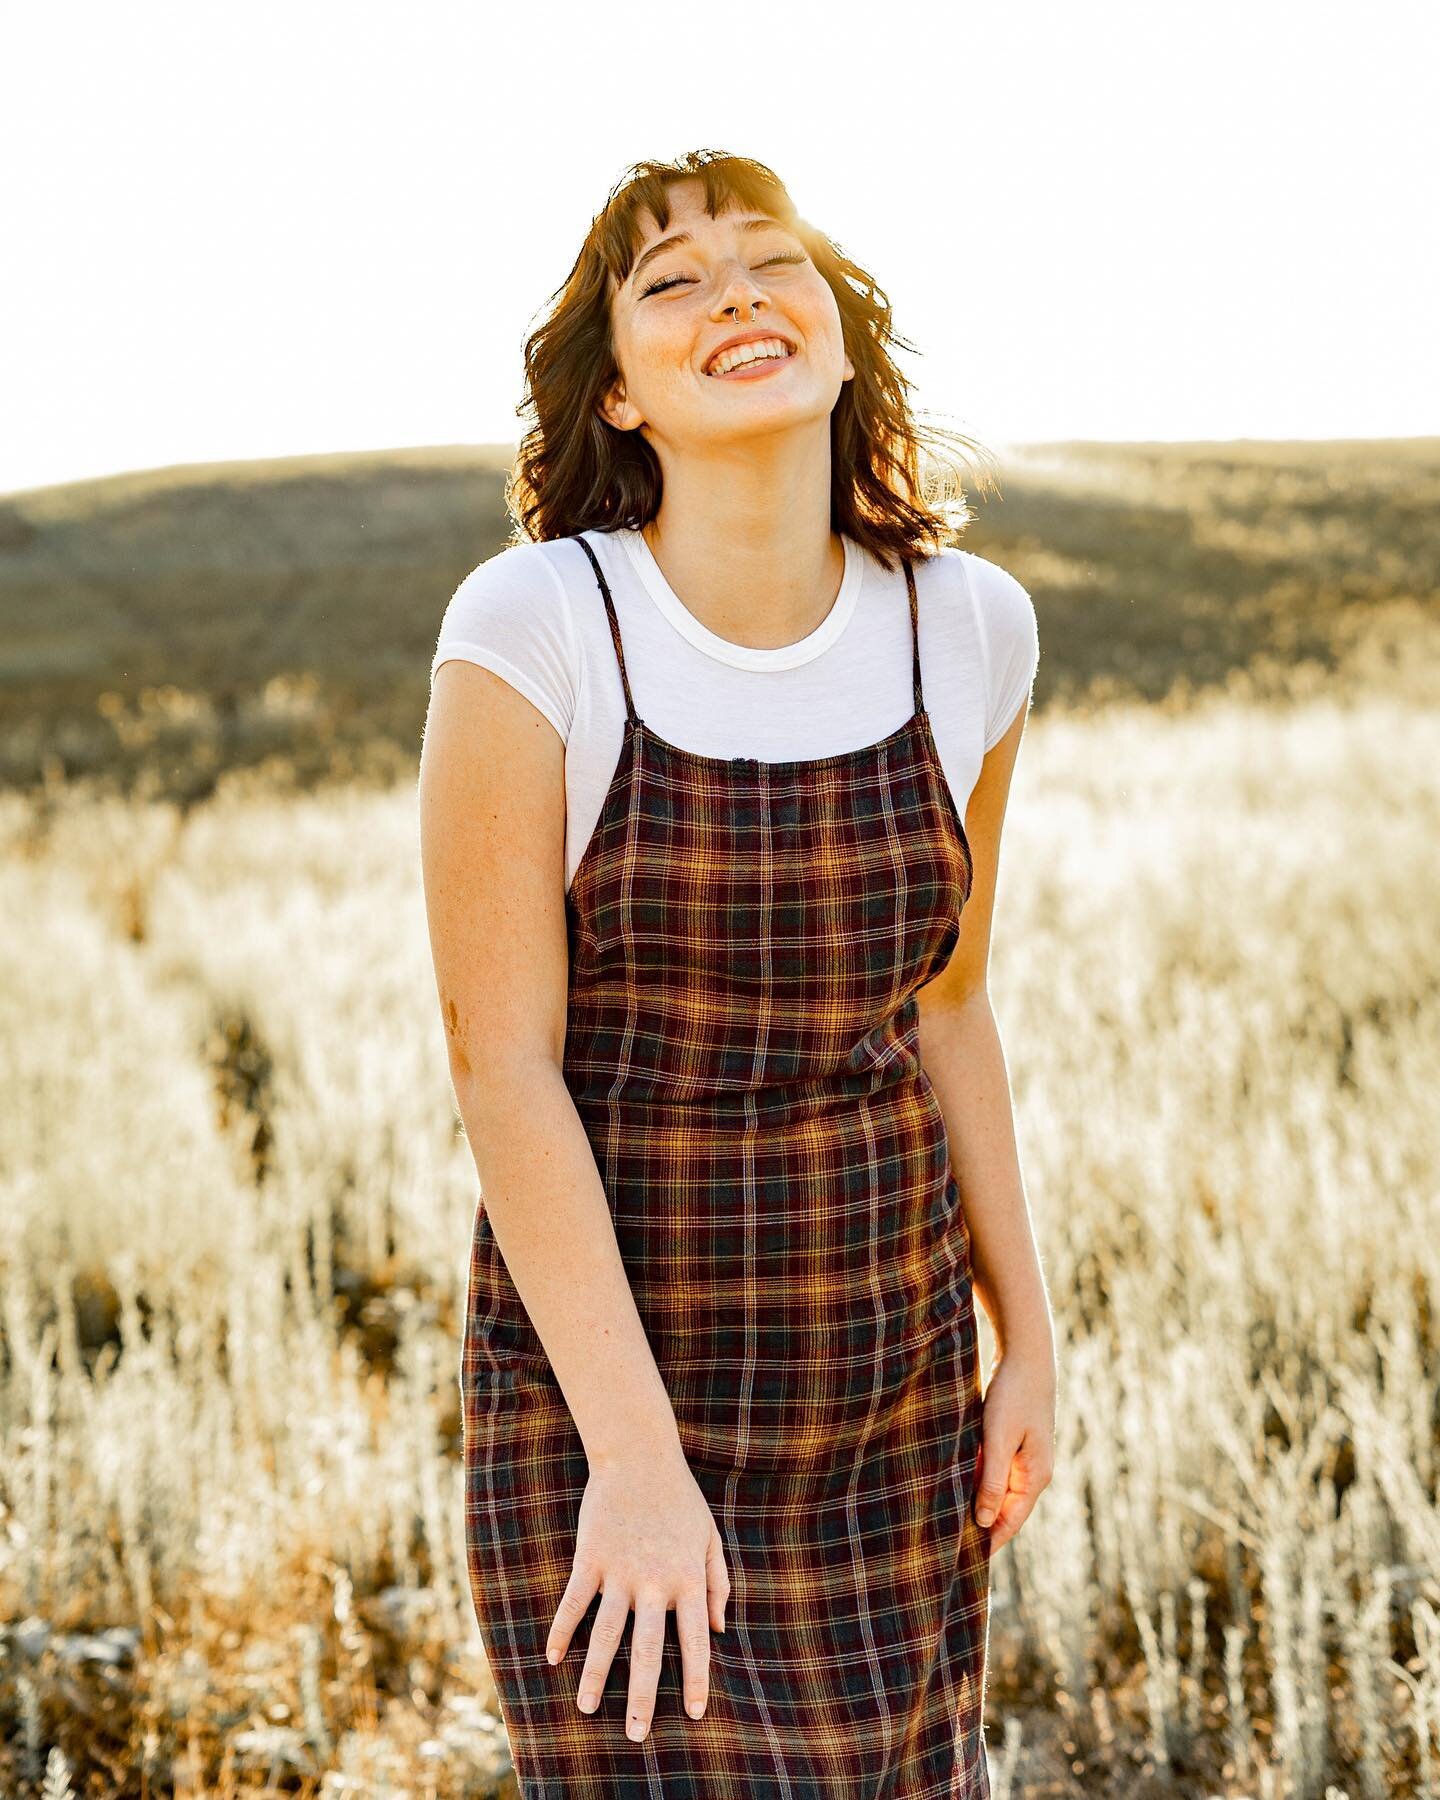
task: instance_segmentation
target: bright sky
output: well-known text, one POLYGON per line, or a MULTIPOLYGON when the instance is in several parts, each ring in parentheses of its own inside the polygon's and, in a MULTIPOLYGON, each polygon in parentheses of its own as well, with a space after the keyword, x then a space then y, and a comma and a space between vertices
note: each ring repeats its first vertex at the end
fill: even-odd
POLYGON ((0 491, 128 469, 207 460, 516 439, 523 339, 566 274, 592 217, 631 162, 704 146, 756 156, 784 178, 801 212, 877 276, 918 356, 899 356, 916 405, 992 447, 1045 438, 1333 437, 1440 433, 1434 178, 1440 169, 1440 7, 1378 0, 1361 10, 1329 0, 1001 0, 996 4, 772 4, 760 10, 565 0, 528 5, 247 0, 244 5, 96 1, 8 7, 0 24, 0 132, 8 271, 0 287, 0 491))

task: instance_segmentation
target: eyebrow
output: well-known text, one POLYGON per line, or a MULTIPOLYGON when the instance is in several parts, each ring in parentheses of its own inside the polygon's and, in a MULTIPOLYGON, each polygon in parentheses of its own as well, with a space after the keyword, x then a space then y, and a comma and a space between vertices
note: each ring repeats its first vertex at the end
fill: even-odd
MULTIPOLYGON (((628 280, 632 283, 652 259, 671 248, 693 242, 693 233, 679 232, 663 239, 653 245, 640 256, 630 273, 628 280)), ((760 215, 744 219, 740 225, 741 232, 752 233, 770 229, 791 230, 781 222, 767 215, 760 215)))

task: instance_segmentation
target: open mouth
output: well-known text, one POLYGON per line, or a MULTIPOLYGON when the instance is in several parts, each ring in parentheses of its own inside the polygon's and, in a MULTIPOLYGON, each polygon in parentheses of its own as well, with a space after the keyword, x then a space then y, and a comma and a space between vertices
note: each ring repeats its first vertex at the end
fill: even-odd
POLYGON ((731 379, 754 370, 766 371, 790 359, 795 353, 794 348, 783 338, 777 335, 721 351, 712 358, 704 373, 711 379, 731 379))

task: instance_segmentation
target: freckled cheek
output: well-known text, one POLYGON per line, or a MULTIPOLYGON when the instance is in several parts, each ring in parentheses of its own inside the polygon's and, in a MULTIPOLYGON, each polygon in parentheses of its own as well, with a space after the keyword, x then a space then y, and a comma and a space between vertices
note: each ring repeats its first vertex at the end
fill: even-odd
POLYGON ((667 366, 672 367, 679 377, 685 377, 698 369, 699 353, 696 340, 698 335, 702 337, 705 328, 701 327, 699 333, 685 332, 676 334, 667 346, 666 357, 667 366))
POLYGON ((818 304, 804 323, 807 343, 811 343, 828 353, 839 352, 843 343, 843 332, 840 318, 833 304, 827 307, 818 304))
POLYGON ((626 358, 626 364, 634 373, 634 388, 641 389, 650 384, 679 384, 691 373, 695 356, 694 341, 692 335, 675 333, 644 338, 632 344, 626 358))

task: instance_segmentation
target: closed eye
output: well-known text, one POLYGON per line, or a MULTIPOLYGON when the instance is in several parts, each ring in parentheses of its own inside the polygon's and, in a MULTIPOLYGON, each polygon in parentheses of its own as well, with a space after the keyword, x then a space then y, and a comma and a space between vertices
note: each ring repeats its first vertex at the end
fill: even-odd
MULTIPOLYGON (((691 280, 692 278, 676 275, 655 282, 643 289, 639 297, 643 298, 655 293, 662 292, 678 284, 691 280)), ((802 263, 808 260, 804 254, 788 253, 779 253, 764 260, 757 266, 763 268, 775 263, 802 263)))

